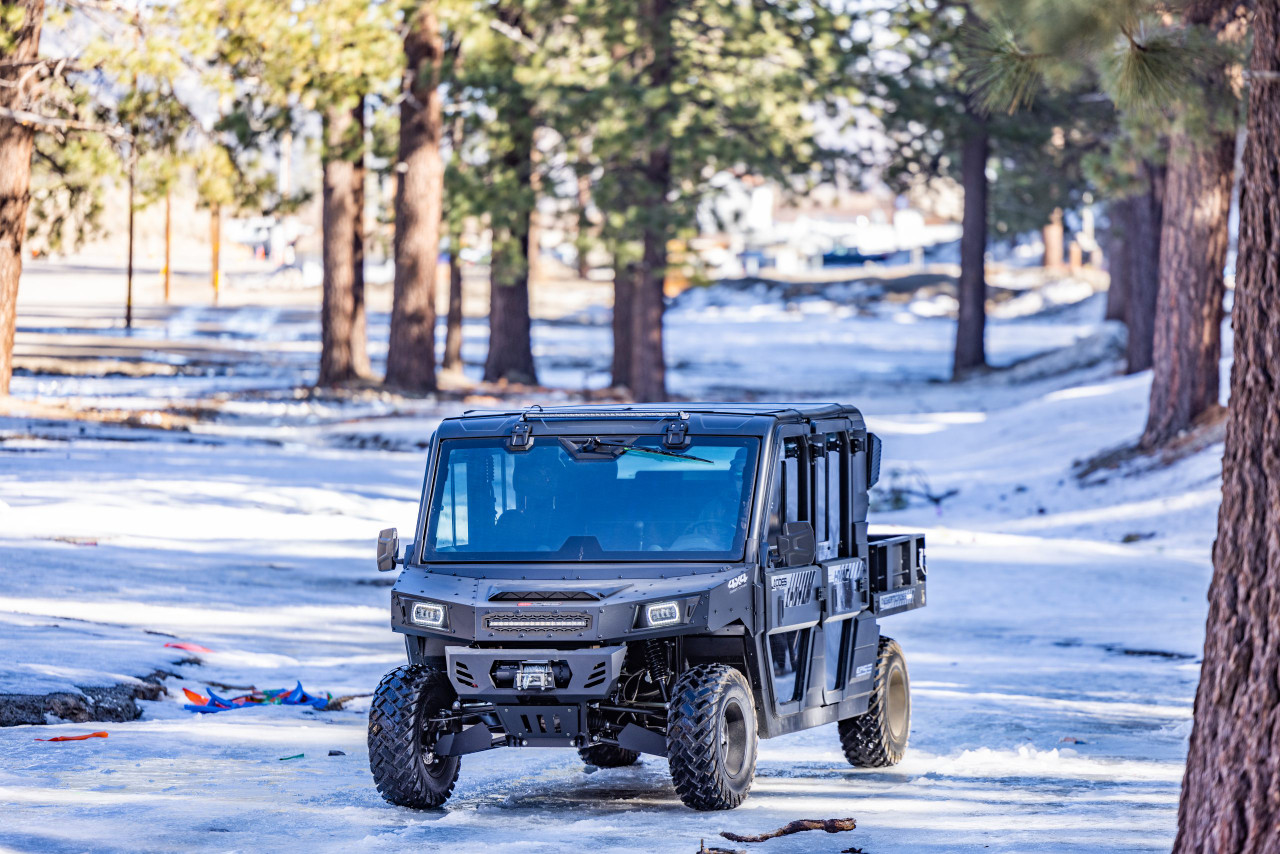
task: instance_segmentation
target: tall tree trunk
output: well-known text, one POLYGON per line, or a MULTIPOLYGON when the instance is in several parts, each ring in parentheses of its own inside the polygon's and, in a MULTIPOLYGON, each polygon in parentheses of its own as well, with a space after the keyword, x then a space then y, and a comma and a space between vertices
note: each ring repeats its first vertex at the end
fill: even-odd
POLYGON ((985 253, 987 238, 988 183, 985 171, 989 152, 989 141, 987 123, 984 117, 971 113, 968 133, 963 142, 961 165, 964 199, 963 203, 961 249, 961 268, 958 286, 958 315, 954 354, 953 377, 959 379, 974 370, 986 366, 984 342, 986 285, 985 278, 985 253))
POLYGON ((1205 646, 1180 805, 1175 854, 1198 852, 1274 852, 1280 823, 1280 690, 1276 687, 1280 665, 1280 451, 1280 252, 1280 0, 1258 0, 1255 7, 1246 141, 1241 184, 1237 271, 1233 313, 1234 353, 1223 465, 1223 495, 1214 550, 1205 646))
POLYGON ((483 379, 492 382, 506 381, 536 385, 536 370, 532 353, 529 305, 529 274, 532 253, 536 250, 531 243, 535 196, 533 190, 534 143, 533 104, 521 94, 512 97, 506 107, 510 137, 509 147, 503 156, 504 165, 514 176, 517 190, 513 195, 512 208, 502 218, 506 223, 494 229, 494 246, 490 267, 490 337, 483 379))
POLYGON ((371 376, 367 342, 367 319, 364 266, 365 260, 365 188, 366 178, 364 137, 365 133, 365 121, 364 117, 365 99, 361 95, 352 111, 353 132, 358 141, 359 149, 353 160, 352 177, 352 188, 354 211, 354 222, 352 234, 352 317, 351 346, 353 368, 356 374, 363 377, 371 376))
POLYGON ((461 243, 461 233, 456 233, 450 239, 449 295, 446 324, 446 337, 442 367, 446 370, 461 371, 463 367, 462 355, 463 311, 463 267, 460 255, 461 243))
MULTIPOLYGON (((0 397, 8 396, 12 371, 12 357, 16 323, 16 304, 22 265, 22 246, 25 235, 34 134, 32 129, 0 116, 0 397)), ((37 56, 44 11, 44 0, 0 0, 0 21, 6 22, 2 31, 11 42, 13 48, 5 57, 15 63, 29 62, 37 56), (19 22, 9 16, 21 9, 22 18, 19 22)), ((0 86, 0 108, 22 109, 28 93, 26 89, 15 88, 13 84, 23 77, 24 67, 17 65, 9 68, 0 67, 0 81, 9 85, 0 86)))
POLYGON ((592 199, 591 164, 591 138, 585 136, 579 140, 577 148, 576 204, 577 222, 576 226, 575 245, 577 251, 576 270, 578 277, 584 279, 589 275, 590 267, 588 256, 595 230, 589 214, 592 199))
POLYGON ((386 383, 422 393, 436 389, 435 351, 436 291, 443 195, 444 168, 441 150, 444 128, 440 83, 444 49, 435 2, 423 2, 417 9, 404 38, 406 64, 401 105, 398 176, 396 192, 394 248, 395 260, 394 290, 386 383))
POLYGON ((670 124, 676 104, 671 88, 675 71, 675 50, 672 26, 676 11, 672 0, 648 0, 644 18, 650 29, 649 41, 652 58, 648 68, 646 86, 659 104, 650 114, 650 125, 655 128, 649 143, 651 147, 643 166, 643 196, 647 201, 645 216, 641 223, 642 256, 634 282, 631 341, 631 380, 629 386, 635 399, 642 401, 662 400, 667 396, 663 334, 664 288, 667 264, 667 242, 671 235, 667 196, 671 186, 671 156, 665 131, 670 124))
POLYGON ((635 298, 635 280, 637 273, 637 265, 633 262, 624 261, 618 258, 619 251, 615 251, 612 320, 613 352, 611 368, 611 385, 616 388, 628 387, 630 382, 632 349, 631 338, 633 322, 632 317, 635 298))
POLYGON ((507 247, 493 253, 490 266, 490 310, 489 315, 490 337, 484 380, 493 382, 506 381, 536 385, 536 370, 532 354, 528 280, 530 241, 529 217, 525 214, 513 228, 503 230, 494 236, 507 247))
POLYGON ((1159 266, 1165 175, 1165 166, 1145 162, 1142 168, 1146 186, 1145 191, 1133 198, 1132 214, 1126 234, 1130 253, 1127 266, 1130 271, 1125 321, 1128 328, 1127 361, 1127 373, 1136 373, 1149 369, 1152 364, 1155 313, 1159 286, 1159 266))
MULTIPOLYGON (((1153 352, 1153 374, 1148 419, 1140 445, 1148 449, 1162 445, 1191 427, 1198 417, 1219 407, 1219 367, 1225 286, 1223 272, 1227 253, 1236 138, 1234 126, 1196 137, 1181 129, 1171 136, 1162 224, 1159 286, 1153 352)), ((1228 4, 1221 0, 1204 0, 1187 6, 1187 24, 1194 26, 1214 25, 1223 38, 1235 40, 1240 33, 1223 32, 1228 4)), ((1213 68, 1204 80, 1207 92, 1229 101, 1228 68, 1213 68)))
POLYGON ((1123 321, 1125 317, 1130 271, 1128 267, 1130 257, 1128 236, 1126 232, 1131 216, 1132 199, 1126 198, 1112 201, 1108 206, 1108 217, 1110 225, 1103 237, 1109 280, 1106 300, 1105 319, 1123 321))
POLYGON ((324 114, 324 132, 322 225, 323 287, 321 318, 321 357, 318 384, 333 385, 356 379, 357 373, 352 346, 354 311, 354 236, 356 224, 356 204, 353 179, 354 165, 351 158, 355 128, 352 119, 352 108, 349 104, 329 107, 324 114))

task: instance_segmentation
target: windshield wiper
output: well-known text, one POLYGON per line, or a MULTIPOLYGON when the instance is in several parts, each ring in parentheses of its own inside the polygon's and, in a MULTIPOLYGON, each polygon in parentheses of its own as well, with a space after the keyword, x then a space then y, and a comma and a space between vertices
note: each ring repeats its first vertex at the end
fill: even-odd
POLYGON ((618 456, 630 452, 655 456, 673 458, 713 465, 713 461, 692 455, 666 450, 625 445, 620 443, 604 442, 597 439, 590 441, 590 447, 584 444, 583 450, 593 450, 597 448, 604 448, 615 451, 618 456))

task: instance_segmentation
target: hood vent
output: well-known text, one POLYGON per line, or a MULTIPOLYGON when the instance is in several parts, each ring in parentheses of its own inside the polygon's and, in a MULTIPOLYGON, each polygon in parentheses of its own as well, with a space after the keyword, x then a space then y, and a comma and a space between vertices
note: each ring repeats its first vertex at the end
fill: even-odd
POLYGON ((583 591, 538 590, 536 591, 501 591, 491 595, 489 601, 496 602, 524 602, 577 601, 597 601, 602 597, 594 593, 583 591))

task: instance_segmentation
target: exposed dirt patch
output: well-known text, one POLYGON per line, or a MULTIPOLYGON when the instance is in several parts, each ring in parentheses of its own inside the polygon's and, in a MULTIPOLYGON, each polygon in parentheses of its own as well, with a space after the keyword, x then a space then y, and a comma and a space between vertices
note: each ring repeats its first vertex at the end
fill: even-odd
POLYGON ((57 692, 46 694, 0 694, 0 726, 41 725, 49 723, 49 717, 79 723, 92 721, 107 722, 134 721, 142 715, 137 700, 156 700, 167 692, 161 680, 171 674, 165 671, 155 671, 131 683, 106 686, 79 687, 77 692, 57 692))

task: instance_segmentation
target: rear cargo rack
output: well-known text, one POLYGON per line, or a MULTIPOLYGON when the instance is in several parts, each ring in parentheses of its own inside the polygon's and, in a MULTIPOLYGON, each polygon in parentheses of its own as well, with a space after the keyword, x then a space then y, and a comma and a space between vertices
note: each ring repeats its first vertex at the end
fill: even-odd
POLYGON ((925 557, 925 539, 923 534, 868 534, 869 582, 872 611, 879 616, 915 609, 925 605, 927 572, 925 557))

